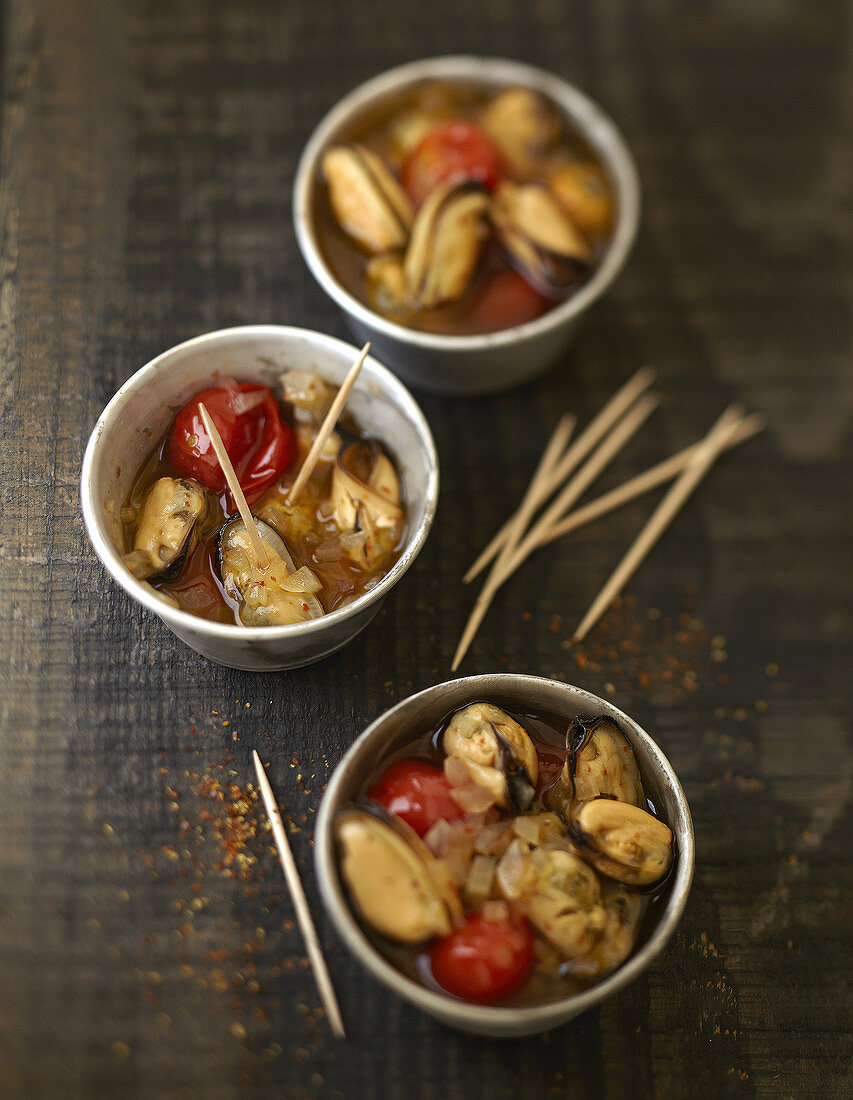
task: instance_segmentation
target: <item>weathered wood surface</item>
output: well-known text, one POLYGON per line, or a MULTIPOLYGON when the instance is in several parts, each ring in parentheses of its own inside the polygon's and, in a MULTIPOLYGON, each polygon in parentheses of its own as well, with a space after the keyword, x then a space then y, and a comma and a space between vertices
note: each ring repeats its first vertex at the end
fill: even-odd
POLYGON ((3 445, 0 508, 3 643, 0 652, 3 780, 0 820, 0 1096, 365 1096, 842 1097, 853 1093, 849 975, 852 901, 849 721, 851 648, 850 6, 846 4, 492 3, 481 0, 373 7, 338 0, 129 2, 33 0, 6 5, 2 42, 0 365, 3 445), (472 400, 422 398, 440 449, 444 489, 435 529, 418 563, 360 642, 312 669, 264 677, 203 663, 109 582, 82 533, 77 484, 83 446, 98 413, 120 382, 157 352, 193 334, 234 323, 277 320, 344 334, 342 321, 300 262, 289 217, 290 185, 300 148, 323 111, 356 82, 409 57, 466 50, 525 58, 573 79, 611 109, 636 153, 645 191, 643 229, 627 272, 592 315, 574 352, 545 378, 509 396, 472 400), (564 1029, 525 1043, 499 1044, 449 1033, 387 994, 359 969, 321 918, 321 931, 351 1037, 344 1046, 330 1039, 266 837, 250 837, 243 851, 259 861, 224 868, 223 806, 211 797, 212 780, 250 781, 250 749, 257 744, 297 828, 293 845, 318 917, 309 835, 326 774, 357 731, 389 704, 444 677, 470 602, 458 579, 500 520, 523 487, 560 408, 588 416, 643 361, 658 366, 663 400, 653 426, 618 462, 608 485, 696 438, 734 397, 768 414, 769 431, 722 461, 629 586, 635 604, 607 617, 580 656, 562 644, 650 508, 641 502, 542 554, 499 595, 462 671, 510 669, 563 678, 609 695, 655 733, 682 777, 695 814, 699 860, 690 906, 669 949, 635 985, 564 1029), (604 637, 634 640, 643 654, 600 652, 604 637))

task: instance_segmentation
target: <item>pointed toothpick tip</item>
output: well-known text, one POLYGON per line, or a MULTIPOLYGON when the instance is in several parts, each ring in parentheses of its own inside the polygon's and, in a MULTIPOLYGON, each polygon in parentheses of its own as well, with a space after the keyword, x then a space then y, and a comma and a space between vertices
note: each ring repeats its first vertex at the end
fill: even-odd
POLYGON ((350 393, 353 388, 371 348, 369 340, 362 348, 342 383, 318 431, 313 443, 286 496, 287 503, 291 505, 295 503, 308 481, 320 458, 324 446, 335 427, 350 393))

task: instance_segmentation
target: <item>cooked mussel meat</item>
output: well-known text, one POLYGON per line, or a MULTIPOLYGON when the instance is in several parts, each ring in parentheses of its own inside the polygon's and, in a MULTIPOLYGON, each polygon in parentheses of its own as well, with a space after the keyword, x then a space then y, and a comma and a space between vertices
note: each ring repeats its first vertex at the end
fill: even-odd
POLYGON ((606 714, 590 719, 578 716, 569 726, 566 735, 566 761, 558 782, 549 794, 548 802, 569 820, 573 820, 586 802, 603 797, 637 805, 645 800, 638 767, 631 745, 616 724, 606 714))
POLYGON ((613 203, 612 194, 600 169, 594 165, 577 161, 573 161, 562 165, 554 170, 549 178, 550 187, 556 198, 567 211, 575 224, 586 236, 593 238, 602 238, 611 231, 613 218, 613 203))
POLYGON ((435 188, 420 208, 414 222, 404 261, 407 297, 417 306, 428 309, 459 298, 469 286, 484 243, 489 233, 486 216, 489 203, 487 191, 478 183, 467 182, 460 184, 446 183, 435 188))
POLYGON ((462 912, 458 897, 442 864, 435 859, 416 833, 399 818, 385 819, 372 812, 358 809, 343 812, 336 821, 335 833, 341 852, 341 871, 352 898, 362 918, 378 932, 398 942, 414 944, 451 933, 453 920, 462 912))
POLYGON ((218 534, 216 546, 217 566, 226 594, 239 605, 239 621, 246 627, 284 625, 320 618, 325 613, 315 594, 322 587, 316 576, 307 566, 297 569, 285 543, 273 528, 261 520, 255 522, 268 553, 269 562, 262 566, 257 560, 251 539, 241 518, 237 516, 225 521, 218 534))
POLYGON ((458 778, 460 766, 468 781, 488 791, 494 805, 522 812, 529 809, 534 799, 538 774, 538 758, 534 744, 523 727, 496 705, 488 703, 474 703, 455 713, 450 720, 443 735, 443 747, 447 756, 446 769, 450 769, 451 782, 458 778))
POLYGON ((502 244, 511 260, 537 289, 550 296, 559 296, 575 286, 593 260, 593 250, 548 187, 539 183, 516 184, 505 180, 496 188, 491 207, 491 217, 502 244))
POLYGON ((577 816, 575 835, 590 863, 601 873, 619 882, 635 886, 646 886, 659 881, 668 871, 672 861, 672 832, 663 822, 639 807, 607 798, 598 798, 584 805, 577 816))
POLYGON ((642 895, 616 882, 605 880, 601 886, 601 903, 605 912, 605 922, 599 938, 590 951, 583 957, 575 960, 570 972, 576 975, 591 976, 608 972, 623 962, 632 951, 636 937, 637 927, 642 911, 642 895))
POLYGON ((332 478, 332 499, 335 521, 341 532, 356 534, 363 537, 350 540, 345 544, 353 561, 366 568, 393 543, 402 520, 399 481, 392 462, 375 442, 364 443, 356 442, 342 449, 337 456, 332 478))
POLYGON ((195 480, 181 478, 163 477, 154 483, 147 495, 133 538, 133 549, 122 557, 124 562, 138 580, 169 580, 178 574, 197 541, 199 522, 204 519, 208 509, 208 494, 195 480))
POLYGON ((562 131, 561 119, 555 107, 539 93, 529 88, 513 87, 505 90, 492 100, 481 115, 481 125, 498 147, 505 162, 521 177, 531 177, 539 172, 544 159, 560 139, 562 131))
POLYGON ((322 170, 329 186, 330 202, 335 215, 343 230, 369 252, 376 253, 406 246, 413 217, 412 207, 403 189, 379 157, 369 149, 359 145, 336 145, 327 150, 322 159, 322 170))
POLYGON ((366 291, 370 305, 380 313, 403 315, 413 309, 408 294, 406 275, 402 255, 395 253, 386 253, 373 257, 368 263, 366 269, 366 291))
POLYGON ((595 872, 581 859, 569 852, 534 849, 529 856, 532 869, 527 890, 518 903, 520 909, 566 959, 582 955, 593 949, 606 926, 606 913, 601 903, 601 887, 595 872))

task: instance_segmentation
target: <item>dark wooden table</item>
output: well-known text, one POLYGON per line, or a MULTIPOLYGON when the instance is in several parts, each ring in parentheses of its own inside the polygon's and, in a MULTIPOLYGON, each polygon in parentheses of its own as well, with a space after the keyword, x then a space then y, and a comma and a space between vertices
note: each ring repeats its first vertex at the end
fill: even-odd
POLYGON ((349 2, 10 0, 3 19, 0 306, 2 640, 0 648, 3 784, 0 806, 0 1095, 7 1097, 377 1096, 844 1097, 853 1094, 849 968, 851 956, 851 417, 849 4, 520 3, 453 0, 390 7, 349 2), (269 676, 235 672, 201 661, 108 580, 84 537, 77 491, 83 447, 98 413, 121 382, 156 353, 189 336, 235 323, 287 322, 345 335, 341 317, 312 281, 295 247, 288 203, 297 154, 324 110, 360 80, 410 57, 467 50, 529 59, 578 83, 611 110, 636 153, 645 193, 642 234, 623 278, 591 315, 577 346, 549 375, 511 395, 463 400, 422 397, 443 464, 442 500, 433 533, 417 564, 358 643, 312 669, 269 676), (721 461, 585 646, 569 648, 571 630, 651 507, 644 501, 580 532, 524 569, 499 596, 462 671, 520 670, 565 679, 609 696, 655 734, 682 777, 695 817, 699 861, 690 903, 669 949, 632 987, 567 1027, 527 1042, 496 1043, 450 1033, 384 992, 348 956, 322 917, 311 864, 312 824, 328 773, 360 728, 394 701, 444 678, 472 596, 458 578, 521 492, 561 408, 589 417, 643 361, 658 367, 663 405, 607 478, 609 486, 697 438, 732 398, 767 414, 768 431, 721 461), (251 747, 259 746, 290 817, 293 842, 342 1001, 350 1039, 337 1045, 323 1020, 289 902, 248 788, 251 747))

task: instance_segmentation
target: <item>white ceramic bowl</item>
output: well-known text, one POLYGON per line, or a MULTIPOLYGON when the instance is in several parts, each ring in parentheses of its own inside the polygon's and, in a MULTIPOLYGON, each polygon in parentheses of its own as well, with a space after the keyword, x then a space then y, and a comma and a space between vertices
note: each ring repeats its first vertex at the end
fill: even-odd
POLYGON ((334 772, 321 804, 315 836, 315 865, 322 898, 339 934, 349 949, 374 976, 398 994, 446 1024, 473 1033, 502 1038, 530 1035, 562 1024, 593 1007, 635 979, 661 951, 672 934, 687 901, 694 868, 694 842, 692 821, 685 795, 670 764, 657 745, 636 722, 608 702, 580 688, 547 679, 513 674, 491 674, 464 678, 433 686, 402 701, 373 722, 352 745, 334 772), (477 701, 493 701, 514 711, 563 715, 567 722, 579 714, 589 717, 604 713, 615 719, 633 747, 647 795, 675 835, 676 863, 664 887, 665 902, 656 924, 624 964, 595 986, 583 992, 542 1005, 520 1008, 470 1004, 423 987, 394 967, 371 943, 353 914, 339 872, 332 824, 339 810, 353 803, 384 761, 465 704, 477 701))
POLYGON ((176 410, 193 395, 225 375, 265 383, 277 391, 282 371, 291 367, 312 370, 334 384, 341 384, 358 350, 326 335, 296 328, 262 325, 223 330, 194 338, 161 354, 132 376, 113 397, 96 424, 85 453, 81 483, 82 506, 88 535, 99 558, 117 583, 140 604, 160 617, 180 639, 204 656, 231 667, 257 671, 291 668, 315 662, 344 646, 370 622, 386 596, 415 560, 431 528, 438 496, 438 462, 430 430, 417 404, 402 384, 372 357, 367 358, 347 405, 362 430, 385 444, 397 466, 407 512, 408 538, 399 560, 376 587, 350 604, 319 619, 292 625, 258 628, 211 622, 169 606, 150 585, 137 581, 122 562, 120 508, 147 452, 168 426, 176 410))
POLYGON ((374 77, 347 95, 326 115, 314 131, 301 157, 294 183, 293 214, 297 239, 305 261, 319 284, 343 310, 352 331, 360 342, 370 338, 378 355, 407 383, 421 389, 450 394, 469 394, 502 391, 536 375, 554 362, 573 340, 581 314, 610 286, 623 266, 637 233, 640 208, 640 188, 634 161, 619 131, 604 110, 571 84, 541 69, 509 60, 471 56, 449 56, 411 62, 374 77), (472 82, 496 88, 517 84, 538 90, 561 107, 571 126, 598 155, 616 195, 616 216, 612 238, 605 255, 589 282, 568 300, 531 322, 490 334, 464 336, 436 335, 415 331, 383 318, 347 292, 330 270, 319 247, 315 227, 314 201, 318 177, 318 160, 325 148, 358 116, 370 106, 395 97, 417 82, 434 79, 472 82))

